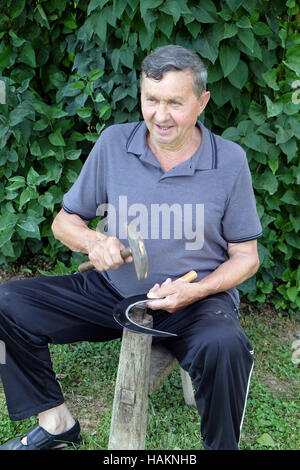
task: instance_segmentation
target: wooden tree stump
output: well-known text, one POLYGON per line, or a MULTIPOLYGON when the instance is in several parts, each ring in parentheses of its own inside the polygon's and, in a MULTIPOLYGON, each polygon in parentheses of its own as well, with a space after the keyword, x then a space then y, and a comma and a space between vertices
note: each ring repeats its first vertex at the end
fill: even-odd
MULTIPOLYGON (((124 329, 123 334, 117 378, 116 383, 114 400, 108 449, 115 450, 140 450, 145 448, 148 400, 150 359, 152 338, 151 335, 140 334, 134 333, 124 329)), ((146 314, 144 308, 137 307, 132 314, 134 320, 146 327, 152 328, 152 316, 146 314)))
MULTIPOLYGON (((166 348, 160 344, 152 344, 152 335, 138 334, 124 329, 123 333, 115 391, 108 449, 113 450, 145 450, 148 407, 148 395, 151 395, 168 376, 174 368, 178 366, 178 362, 166 348)), ((191 380, 187 372, 180 368, 184 398, 187 405, 195 406, 194 394, 191 380)), ((152 316, 148 315, 145 308, 136 307, 131 315, 135 321, 149 328, 153 326, 152 316)))

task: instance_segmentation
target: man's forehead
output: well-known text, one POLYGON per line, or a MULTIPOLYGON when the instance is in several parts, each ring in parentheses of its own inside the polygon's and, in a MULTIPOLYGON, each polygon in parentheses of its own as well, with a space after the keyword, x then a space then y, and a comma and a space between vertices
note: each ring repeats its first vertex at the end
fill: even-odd
POLYGON ((141 87, 142 91, 146 94, 153 94, 163 92, 165 92, 174 98, 174 94, 179 97, 184 95, 188 92, 193 91, 193 79, 191 74, 189 70, 183 70, 181 71, 169 71, 165 73, 161 79, 155 79, 150 77, 144 76, 141 82, 141 87))

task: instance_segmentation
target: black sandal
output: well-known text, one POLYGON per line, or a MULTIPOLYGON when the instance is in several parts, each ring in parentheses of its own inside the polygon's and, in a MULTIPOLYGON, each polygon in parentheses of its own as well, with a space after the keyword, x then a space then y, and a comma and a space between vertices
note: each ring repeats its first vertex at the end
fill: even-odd
POLYGON ((23 436, 14 438, 8 441, 1 446, 0 445, 0 450, 57 450, 62 449, 67 446, 76 448, 82 441, 79 422, 76 420, 74 426, 69 430, 63 433, 56 435, 50 434, 43 428, 38 425, 29 431, 27 435, 27 445, 22 444, 21 440, 26 436, 23 436))

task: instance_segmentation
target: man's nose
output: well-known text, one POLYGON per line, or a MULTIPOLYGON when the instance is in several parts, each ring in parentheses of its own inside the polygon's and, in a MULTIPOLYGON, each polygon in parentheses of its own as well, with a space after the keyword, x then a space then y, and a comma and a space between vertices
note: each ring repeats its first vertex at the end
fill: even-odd
POLYGON ((156 120, 160 122, 164 122, 168 120, 170 117, 168 106, 168 104, 166 103, 159 103, 156 109, 156 113, 155 114, 156 120))

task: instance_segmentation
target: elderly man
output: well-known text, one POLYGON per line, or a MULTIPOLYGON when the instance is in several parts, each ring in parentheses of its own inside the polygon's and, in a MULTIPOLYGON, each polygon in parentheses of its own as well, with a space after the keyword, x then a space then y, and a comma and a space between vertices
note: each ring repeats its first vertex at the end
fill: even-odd
POLYGON ((117 302, 125 297, 145 292, 159 299, 149 302, 155 328, 175 333, 174 337, 159 340, 174 354, 193 379, 196 401, 201 420, 201 432, 205 449, 238 449, 253 361, 253 349, 239 324, 238 315, 239 298, 236 286, 256 273, 258 267, 257 240, 261 233, 246 155, 239 146, 214 134, 198 121, 211 96, 205 87, 206 71, 201 59, 194 53, 179 46, 170 45, 156 49, 142 64, 141 87, 142 122, 110 126, 104 131, 92 150, 76 182, 63 199, 63 206, 52 224, 54 236, 73 251, 86 253, 96 269, 88 272, 65 276, 22 280, 1 285, 0 302, 0 338, 6 344, 6 364, 0 366, 10 418, 18 420, 37 414, 40 423, 25 436, 15 438, 0 447, 4 449, 48 449, 67 444, 81 442, 79 423, 68 410, 51 366, 48 343, 68 343, 78 341, 105 341, 122 336, 122 328, 113 320, 112 311, 117 302), (150 261, 148 279, 137 281, 131 257, 123 260, 119 253, 126 243, 122 220, 134 220, 140 226, 150 261), (109 229, 103 233, 89 229, 88 222, 99 215, 104 215, 109 229), (177 279, 192 268, 199 275, 195 282, 190 283, 177 279))

